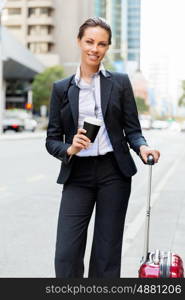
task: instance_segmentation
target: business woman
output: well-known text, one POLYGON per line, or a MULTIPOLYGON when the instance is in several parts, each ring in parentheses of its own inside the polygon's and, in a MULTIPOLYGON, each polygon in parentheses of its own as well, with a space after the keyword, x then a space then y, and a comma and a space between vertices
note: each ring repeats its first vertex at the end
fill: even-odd
POLYGON ((56 277, 69 278, 83 278, 84 268, 83 262, 86 243, 88 225, 96 203, 94 233, 89 268, 89 277, 100 278, 120 278, 122 239, 125 219, 131 188, 131 179, 137 170, 130 153, 130 147, 146 162, 147 156, 152 154, 156 163, 160 154, 158 150, 151 149, 142 135, 136 106, 131 85, 127 74, 105 71, 102 61, 111 43, 111 28, 102 18, 90 18, 83 23, 79 29, 77 41, 81 54, 81 60, 76 72, 73 76, 54 83, 51 98, 49 122, 47 132, 46 147, 49 153, 62 161, 61 168, 57 183, 63 184, 62 198, 59 212, 55 259, 55 265, 56 277), (95 117, 103 123, 93 144, 86 136, 83 123, 85 117, 95 117))

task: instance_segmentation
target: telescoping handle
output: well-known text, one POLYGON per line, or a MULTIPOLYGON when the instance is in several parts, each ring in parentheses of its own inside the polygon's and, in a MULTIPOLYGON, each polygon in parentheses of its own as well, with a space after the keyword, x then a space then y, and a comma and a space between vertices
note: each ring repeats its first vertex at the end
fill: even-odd
POLYGON ((145 226, 144 239, 144 246, 143 257, 143 261, 146 261, 148 252, 149 252, 149 232, 150 222, 150 218, 151 204, 150 206, 151 200, 151 192, 152 174, 152 165, 154 165, 154 159, 153 155, 150 154, 147 159, 147 165, 149 165, 149 171, 148 184, 147 197, 146 214, 145 226))

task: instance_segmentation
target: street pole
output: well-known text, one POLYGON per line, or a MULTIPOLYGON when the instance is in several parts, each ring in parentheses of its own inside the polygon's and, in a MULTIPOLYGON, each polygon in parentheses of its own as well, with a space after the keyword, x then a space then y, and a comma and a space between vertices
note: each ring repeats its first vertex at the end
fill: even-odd
POLYGON ((4 103, 3 86, 3 61, 2 44, 2 28, 1 19, 2 11, 4 7, 5 3, 5 1, 1 1, 0 6, 0 135, 2 135, 3 131, 3 119, 4 103))

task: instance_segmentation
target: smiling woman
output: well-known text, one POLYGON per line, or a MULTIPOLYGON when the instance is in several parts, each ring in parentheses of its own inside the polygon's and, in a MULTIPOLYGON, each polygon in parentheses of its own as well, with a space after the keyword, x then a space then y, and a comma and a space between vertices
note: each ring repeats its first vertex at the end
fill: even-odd
POLYGON ((94 73, 98 70, 100 63, 104 57, 111 43, 111 31, 110 26, 101 19, 98 20, 94 19, 89 19, 80 27, 78 37, 78 44, 80 48, 81 52, 81 70, 83 74, 84 72, 84 78, 88 83, 89 81, 89 74, 85 74, 86 72, 86 65, 88 65, 94 73))
POLYGON ((109 46, 108 41, 108 34, 105 30, 100 27, 94 27, 92 28, 87 28, 85 31, 83 38, 79 39, 78 42, 79 46, 81 50, 81 60, 83 61, 85 60, 84 64, 85 63, 90 64, 90 65, 95 67, 96 68, 104 57, 109 46))
POLYGON ((96 203, 94 234, 88 276, 98 278, 118 278, 120 274, 122 239, 124 224, 131 188, 131 178, 136 172, 136 167, 130 153, 128 145, 146 161, 147 155, 152 154, 156 163, 159 157, 159 152, 148 147, 146 141, 141 132, 135 100, 129 79, 126 74, 110 72, 104 68, 102 61, 111 43, 111 28, 102 18, 90 18, 80 27, 77 40, 81 55, 81 60, 76 72, 72 77, 54 83, 51 99, 50 112, 46 143, 46 147, 49 153, 62 161, 61 168, 57 183, 64 184, 58 222, 57 237, 55 257, 55 266, 56 276, 66 278, 83 277, 84 271, 84 255, 85 251, 88 225, 96 203), (96 119, 94 125, 101 124, 95 140, 91 141, 88 137, 83 125, 86 118, 92 120, 96 119))

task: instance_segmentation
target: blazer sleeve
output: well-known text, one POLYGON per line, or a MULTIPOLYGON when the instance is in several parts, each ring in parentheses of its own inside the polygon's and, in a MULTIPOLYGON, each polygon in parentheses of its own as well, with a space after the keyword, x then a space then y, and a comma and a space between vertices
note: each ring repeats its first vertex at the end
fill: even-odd
POLYGON ((59 97, 57 90, 57 86, 55 85, 59 83, 54 83, 53 86, 51 96, 49 114, 49 120, 47 129, 46 146, 47 151, 56 158, 62 161, 63 161, 63 163, 67 164, 70 162, 69 157, 67 154, 67 148, 71 145, 69 144, 64 142, 64 134, 63 129, 61 123, 60 111, 61 107, 61 94, 59 97))
POLYGON ((124 118, 123 116, 124 129, 127 141, 132 149, 139 155, 140 151, 140 145, 144 145, 148 146, 147 142, 142 134, 142 132, 138 116, 138 113, 134 95, 130 80, 127 74, 125 74, 124 73, 122 86, 124 87, 123 90, 123 96, 124 98, 122 103, 123 105, 123 110, 124 118))

